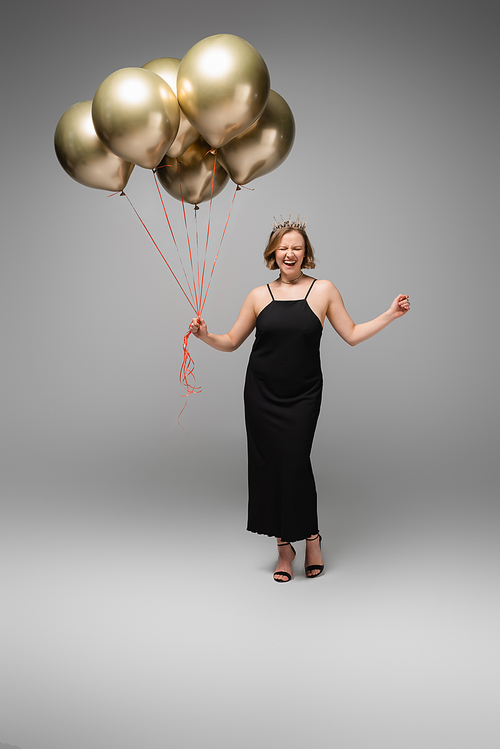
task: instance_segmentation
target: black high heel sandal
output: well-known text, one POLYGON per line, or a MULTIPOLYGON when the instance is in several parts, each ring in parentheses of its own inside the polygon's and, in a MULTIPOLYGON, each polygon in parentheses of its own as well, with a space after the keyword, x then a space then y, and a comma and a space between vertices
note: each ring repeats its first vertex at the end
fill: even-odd
MULTIPOLYGON (((323 572, 324 568, 324 564, 322 565, 311 565, 305 566, 306 577, 311 579, 319 576, 323 572), (316 574, 308 574, 314 571, 319 570, 316 574)), ((319 536, 320 546, 321 550, 321 544, 322 538, 319 532, 315 537, 305 540, 308 541, 315 541, 319 536)))
MULTIPOLYGON (((285 571, 276 570, 273 575, 275 582, 279 583, 283 583, 288 582, 292 579, 292 575, 285 571), (283 580, 276 579, 276 575, 286 576, 289 579, 283 580)), ((290 545, 291 548, 294 554, 294 559, 296 555, 295 550, 293 546, 290 542, 285 542, 283 543, 277 543, 278 547, 283 546, 290 545)))

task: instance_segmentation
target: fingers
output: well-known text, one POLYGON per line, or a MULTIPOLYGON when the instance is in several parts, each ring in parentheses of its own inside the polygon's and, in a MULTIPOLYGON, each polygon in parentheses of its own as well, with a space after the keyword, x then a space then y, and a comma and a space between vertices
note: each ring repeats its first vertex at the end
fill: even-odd
POLYGON ((189 331, 195 335, 199 333, 200 329, 204 324, 204 320, 202 318, 198 317, 197 318, 193 318, 189 326, 189 331))
POLYGON ((402 310, 407 311, 409 311, 410 307, 410 300, 409 295, 399 295, 398 300, 398 304, 402 310))

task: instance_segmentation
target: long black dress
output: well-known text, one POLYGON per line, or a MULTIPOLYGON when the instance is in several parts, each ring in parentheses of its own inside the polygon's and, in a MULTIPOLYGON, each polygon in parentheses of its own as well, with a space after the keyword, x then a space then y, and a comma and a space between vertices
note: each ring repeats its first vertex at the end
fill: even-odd
POLYGON ((322 332, 322 324, 306 300, 315 282, 313 280, 304 299, 294 300, 275 300, 268 284, 271 301, 259 314, 256 325, 256 336, 248 364, 244 391, 245 415, 248 444, 248 476, 249 494, 247 530, 291 541, 303 539, 318 532, 317 495, 310 459, 310 454, 321 403, 322 377, 319 349, 322 332))

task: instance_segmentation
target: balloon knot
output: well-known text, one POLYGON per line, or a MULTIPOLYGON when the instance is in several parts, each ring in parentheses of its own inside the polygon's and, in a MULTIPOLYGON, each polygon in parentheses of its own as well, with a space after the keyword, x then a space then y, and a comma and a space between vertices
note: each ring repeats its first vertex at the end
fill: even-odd
POLYGON ((237 185, 236 190, 237 191, 241 191, 241 189, 242 189, 240 185, 237 185))
POLYGON ((195 205, 194 207, 194 211, 198 211, 200 207, 198 206, 200 205, 195 205))

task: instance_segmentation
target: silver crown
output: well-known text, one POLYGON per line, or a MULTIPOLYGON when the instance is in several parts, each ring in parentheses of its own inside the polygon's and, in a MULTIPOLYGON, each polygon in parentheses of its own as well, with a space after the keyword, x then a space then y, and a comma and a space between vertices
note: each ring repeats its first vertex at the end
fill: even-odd
POLYGON ((305 220, 300 221, 300 215, 298 216, 296 221, 292 221, 291 212, 288 220, 284 220, 282 215, 280 216, 281 220, 280 222, 276 221, 276 217, 273 217, 274 220, 272 230, 274 232, 280 229, 285 228, 305 230, 306 224, 305 220))

